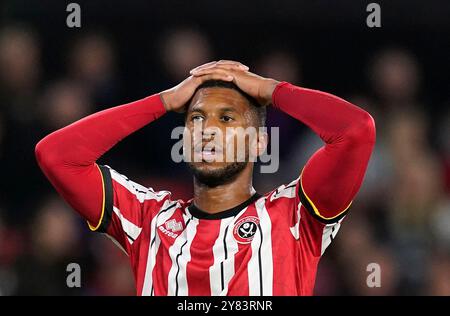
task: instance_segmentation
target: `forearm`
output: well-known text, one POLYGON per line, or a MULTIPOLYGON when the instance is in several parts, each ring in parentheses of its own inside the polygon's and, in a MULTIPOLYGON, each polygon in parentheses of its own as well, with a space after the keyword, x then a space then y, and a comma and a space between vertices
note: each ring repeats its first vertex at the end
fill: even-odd
POLYGON ((70 165, 83 166, 91 165, 102 155, 121 140, 164 114, 165 110, 158 95, 154 95, 144 99, 98 112, 84 118, 72 124, 54 132, 47 136, 38 143, 36 147, 36 153, 38 162, 54 161, 70 165))
POLYGON ((364 110, 338 97, 319 91, 301 88, 286 83, 282 83, 277 86, 273 94, 273 102, 276 107, 302 122, 312 129, 326 144, 309 159, 303 170, 301 183, 304 191, 324 217, 332 217, 336 215, 347 207, 359 189, 362 182, 375 141, 375 127, 372 117, 364 110))
POLYGON ((38 163, 44 173, 61 196, 84 217, 92 223, 96 222, 100 216, 103 196, 102 178, 99 169, 94 162, 121 140, 164 114, 165 110, 158 94, 138 101, 115 107, 93 114, 48 135, 37 144, 35 150, 38 163))
POLYGON ((371 129, 373 121, 370 115, 362 109, 336 96, 320 91, 298 87, 284 82, 277 85, 273 94, 273 103, 275 107, 279 109, 302 122, 310 128, 326 143, 332 143, 337 142, 349 137, 361 137, 361 141, 373 141, 374 135, 371 133, 353 133, 353 130, 371 129))

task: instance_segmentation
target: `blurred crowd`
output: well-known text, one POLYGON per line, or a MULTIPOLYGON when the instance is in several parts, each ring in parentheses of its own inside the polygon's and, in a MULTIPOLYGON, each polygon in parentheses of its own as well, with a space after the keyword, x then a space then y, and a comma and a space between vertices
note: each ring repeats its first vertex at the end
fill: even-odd
MULTIPOLYGON (((127 257, 104 236, 90 233, 85 223, 59 197, 41 173, 34 159, 34 146, 45 135, 94 112, 130 101, 168 88, 185 78, 190 68, 211 60, 226 58, 202 29, 184 27, 165 32, 153 45, 153 64, 143 70, 127 68, 127 58, 143 59, 138 51, 123 53, 126 47, 119 48, 112 38, 100 32, 85 32, 71 40, 69 45, 52 45, 58 52, 49 54, 40 34, 28 26, 11 24, 0 28, 0 157, 3 177, 0 200, 0 295, 134 295, 134 283, 127 257), (66 287, 67 265, 72 262, 81 264, 82 288, 66 287), (59 65, 47 70, 49 64, 59 65)), ((427 80, 423 65, 412 50, 400 47, 382 47, 365 61, 356 81, 367 81, 366 85, 355 84, 360 89, 340 91, 331 85, 308 86, 309 80, 303 68, 314 61, 302 56, 301 51, 281 45, 279 49, 274 45, 253 59, 242 60, 256 73, 300 85, 329 91, 347 99, 370 112, 375 119, 377 128, 377 142, 363 186, 332 247, 328 249, 319 267, 315 295, 450 295, 450 111, 446 100, 441 100, 439 116, 432 113, 427 80), (371 288, 366 285, 369 263, 378 263, 381 269, 381 287, 371 288)), ((136 181, 159 190, 168 188, 178 198, 189 198, 191 194, 191 177, 184 166, 175 164, 170 158, 171 130, 182 123, 182 118, 170 113, 119 144, 100 160, 136 181)), ((297 177, 307 159, 321 144, 320 139, 301 124, 284 114, 269 109, 268 126, 280 126, 281 161, 278 174, 255 174, 255 188, 262 193, 297 177)), ((346 73, 321 74, 337 81, 346 73)))

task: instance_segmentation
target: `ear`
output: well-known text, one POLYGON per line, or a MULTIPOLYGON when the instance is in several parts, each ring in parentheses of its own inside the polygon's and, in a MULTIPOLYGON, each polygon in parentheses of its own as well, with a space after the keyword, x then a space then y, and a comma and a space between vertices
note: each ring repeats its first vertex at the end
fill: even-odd
POLYGON ((266 127, 260 127, 257 129, 253 127, 252 128, 253 132, 251 133, 250 142, 250 161, 255 162, 256 162, 257 158, 258 157, 262 155, 265 151, 268 145, 268 135, 266 129, 266 127))

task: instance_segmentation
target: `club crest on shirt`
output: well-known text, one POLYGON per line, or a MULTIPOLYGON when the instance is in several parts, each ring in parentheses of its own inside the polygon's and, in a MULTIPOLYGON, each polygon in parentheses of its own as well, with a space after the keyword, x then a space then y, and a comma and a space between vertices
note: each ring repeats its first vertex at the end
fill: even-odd
POLYGON ((233 235, 235 239, 238 243, 245 244, 250 243, 255 235, 257 231, 259 223, 259 219, 257 217, 253 216, 248 216, 241 219, 235 223, 233 231, 233 235))

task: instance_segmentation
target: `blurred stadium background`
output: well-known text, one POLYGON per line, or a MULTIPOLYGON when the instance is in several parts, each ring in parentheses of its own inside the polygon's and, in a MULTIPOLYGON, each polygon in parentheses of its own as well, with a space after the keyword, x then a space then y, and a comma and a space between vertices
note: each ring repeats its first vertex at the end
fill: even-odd
MULTIPOLYGON (((319 295, 450 295, 450 44, 450 1, 381 1, 382 28, 371 29, 366 26, 366 6, 371 1, 301 1, 273 0, 262 3, 254 1, 76 1, 81 5, 82 28, 69 29, 66 25, 66 5, 71 1, 3 0, 0 5, 0 155, 2 170, 0 205, 0 295, 134 295, 133 279, 126 257, 105 237, 90 233, 85 224, 57 195, 38 168, 34 158, 34 145, 45 135, 93 112, 137 99, 170 87, 184 78, 190 68, 211 60, 234 59, 249 65, 255 73, 330 92, 348 99, 369 111, 374 116, 377 126, 377 143, 363 187, 333 246, 329 248, 320 265, 315 293, 319 295), (82 266, 82 288, 66 288, 66 267, 72 261, 82 266), (368 263, 379 263, 382 275, 380 288, 368 288, 366 283, 368 263)), ((177 197, 186 198, 191 196, 191 178, 185 167, 172 162, 170 155, 172 128, 183 123, 179 115, 169 114, 119 144, 100 160, 139 182, 157 189, 170 189, 177 197)), ((256 175, 255 186, 261 193, 296 178, 306 159, 320 144, 319 139, 294 120, 281 113, 269 111, 269 126, 280 126, 281 165, 278 174, 256 175)))

